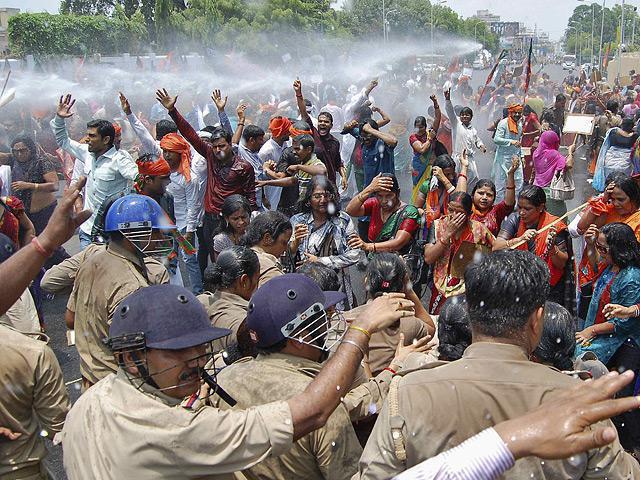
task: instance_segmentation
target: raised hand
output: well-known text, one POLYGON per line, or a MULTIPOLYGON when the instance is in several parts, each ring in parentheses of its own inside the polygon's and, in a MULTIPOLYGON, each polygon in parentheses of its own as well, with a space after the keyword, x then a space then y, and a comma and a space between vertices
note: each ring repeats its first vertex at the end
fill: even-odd
POLYGON ((297 96, 302 96, 302 85, 301 81, 297 78, 293 83, 293 88, 296 95, 297 96))
POLYGON ((451 87, 443 92, 444 94, 445 100, 450 101, 451 97, 451 87))
MULTIPOLYGON (((434 106, 434 107, 438 107, 438 102, 437 98, 435 94, 431 94, 433 95, 430 95, 430 98, 434 106)), ((446 100, 446 95, 445 98, 446 100)))
POLYGON ((368 188, 372 192, 390 192, 393 187, 393 180, 389 177, 383 177, 379 174, 375 177, 374 177, 368 188))
POLYGON ((91 211, 87 209, 76 214, 74 210, 74 205, 76 201, 81 194, 86 182, 86 177, 80 177, 77 182, 71 185, 64 193, 61 200, 58 203, 47 225, 43 231, 38 237, 41 243, 46 250, 51 252, 68 240, 75 232, 77 228, 91 216, 91 211))
POLYGON ((121 105, 121 107, 126 116, 131 115, 132 111, 130 105, 130 104, 126 96, 121 92, 119 92, 119 98, 121 105))
POLYGON ((59 100, 56 113, 59 117, 64 118, 69 118, 74 114, 71 109, 75 103, 75 99, 72 98, 71 94, 67 94, 66 96, 61 96, 59 100))
POLYGON ((615 440, 617 435, 614 426, 600 427, 589 429, 590 425, 633 409, 637 409, 640 405, 639 397, 631 396, 612 400, 613 396, 633 380, 633 372, 628 370, 619 376, 615 371, 594 381, 578 382, 575 387, 564 390, 550 398, 534 410, 523 416, 500 423, 494 427, 516 459, 531 456, 547 459, 562 459, 582 452, 601 447, 615 440))
POLYGON ((245 113, 248 107, 248 105, 243 103, 236 108, 236 111, 239 121, 243 121, 245 118, 245 113))
POLYGON ((167 90, 163 88, 156 91, 156 97, 159 102, 169 111, 174 110, 178 95, 171 97, 167 91, 167 90))
POLYGON ((596 240, 599 233, 599 230, 595 224, 591 224, 585 232, 584 235, 585 240, 588 245, 592 246, 594 245, 596 240))
POLYGON ((219 112, 220 112, 224 111, 228 98, 226 95, 223 99, 221 93, 222 92, 218 89, 214 89, 211 97, 217 108, 219 112))

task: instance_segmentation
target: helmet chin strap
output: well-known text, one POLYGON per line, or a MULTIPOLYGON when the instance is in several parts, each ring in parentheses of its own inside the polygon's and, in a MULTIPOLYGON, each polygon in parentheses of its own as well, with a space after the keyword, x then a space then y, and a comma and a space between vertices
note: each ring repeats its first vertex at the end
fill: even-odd
POLYGON ((130 353, 134 360, 141 377, 144 381, 144 382, 148 384, 154 388, 160 390, 160 388, 150 375, 146 367, 136 352, 132 351, 130 353))

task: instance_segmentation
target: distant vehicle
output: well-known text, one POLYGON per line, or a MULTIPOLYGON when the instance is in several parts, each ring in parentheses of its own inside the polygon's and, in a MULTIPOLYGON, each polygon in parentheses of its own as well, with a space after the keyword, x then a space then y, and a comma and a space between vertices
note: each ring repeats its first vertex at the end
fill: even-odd
POLYGON ((564 55, 562 63, 562 66, 563 70, 571 70, 575 69, 576 65, 576 56, 574 55, 564 55))

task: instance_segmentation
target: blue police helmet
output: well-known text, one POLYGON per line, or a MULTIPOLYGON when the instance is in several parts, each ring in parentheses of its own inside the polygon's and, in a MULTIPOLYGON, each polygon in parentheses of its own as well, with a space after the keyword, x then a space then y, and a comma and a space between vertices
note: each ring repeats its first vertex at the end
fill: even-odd
POLYGON ((141 228, 163 229, 167 230, 176 228, 166 214, 155 200, 148 196, 136 194, 129 194, 114 201, 107 213, 105 219, 105 232, 110 232, 141 228))

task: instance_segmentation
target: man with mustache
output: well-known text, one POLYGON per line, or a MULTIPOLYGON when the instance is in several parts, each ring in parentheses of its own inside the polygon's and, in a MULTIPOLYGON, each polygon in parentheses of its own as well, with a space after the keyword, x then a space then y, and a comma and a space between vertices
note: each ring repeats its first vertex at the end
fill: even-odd
POLYGON ((248 199, 252 209, 257 209, 256 200, 255 175, 252 165, 233 152, 232 145, 232 133, 222 128, 218 128, 213 131, 207 142, 201 139, 196 132, 178 111, 175 107, 177 96, 170 96, 165 88, 156 92, 157 99, 166 109, 177 125, 180 133, 194 148, 201 155, 207 160, 207 174, 206 191, 204 201, 205 214, 204 219, 204 234, 206 247, 213 262, 213 237, 220 221, 220 214, 222 203, 227 196, 238 193, 248 199))
POLYGON ((322 161, 326 168, 328 180, 337 185, 336 181, 338 172, 340 175, 343 190, 347 188, 347 184, 346 169, 342 162, 340 154, 340 142, 330 133, 333 126, 333 118, 330 112, 324 111, 318 115, 317 124, 317 129, 314 125, 311 118, 306 110, 304 98, 302 92, 302 85, 300 80, 295 80, 293 86, 296 97, 297 104, 301 119, 311 126, 311 130, 315 145, 315 155, 322 161))

